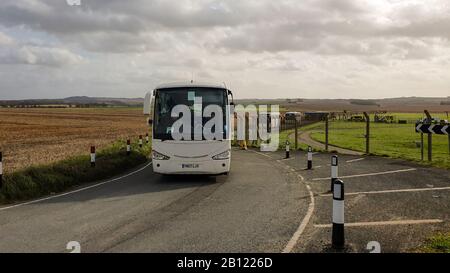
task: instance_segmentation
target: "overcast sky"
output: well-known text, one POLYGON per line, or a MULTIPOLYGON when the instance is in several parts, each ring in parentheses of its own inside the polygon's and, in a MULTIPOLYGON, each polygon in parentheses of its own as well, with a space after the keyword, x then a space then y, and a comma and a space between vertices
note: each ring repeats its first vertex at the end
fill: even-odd
POLYGON ((0 99, 45 98, 58 98, 75 95, 125 97, 141 97, 159 83, 190 80, 193 74, 196 81, 225 82, 238 98, 269 98, 292 97, 315 98, 374 98, 408 96, 450 96, 450 6, 448 0, 415 1, 411 0, 238 0, 234 1, 168 0, 81 0, 81 6, 69 6, 66 0, 0 0, 0 99))

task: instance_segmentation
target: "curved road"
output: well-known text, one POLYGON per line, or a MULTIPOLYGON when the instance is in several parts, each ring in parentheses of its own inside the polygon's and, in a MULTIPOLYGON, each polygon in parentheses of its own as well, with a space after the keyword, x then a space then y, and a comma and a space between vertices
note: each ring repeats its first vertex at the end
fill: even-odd
POLYGON ((295 174, 286 169, 282 163, 276 163, 268 158, 250 151, 242 151, 234 150, 232 157, 232 169, 229 176, 206 177, 187 177, 183 176, 163 177, 153 173, 150 165, 136 170, 127 176, 106 181, 102 184, 93 184, 75 191, 16 206, 0 208, 0 252, 68 252, 65 245, 70 241, 78 241, 81 245, 81 252, 282 252, 308 211, 309 195, 305 186, 295 174))

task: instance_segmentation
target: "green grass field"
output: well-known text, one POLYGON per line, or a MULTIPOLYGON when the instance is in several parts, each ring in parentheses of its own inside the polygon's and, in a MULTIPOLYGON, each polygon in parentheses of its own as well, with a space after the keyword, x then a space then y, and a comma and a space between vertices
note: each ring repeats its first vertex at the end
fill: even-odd
MULTIPOLYGON (((407 159, 407 160, 420 161, 421 157, 420 147, 416 144, 420 144, 420 134, 416 133, 413 124, 395 124, 375 123, 371 122, 370 152, 376 155, 407 159)), ((365 122, 360 122, 330 121, 329 134, 329 143, 336 146, 365 152, 365 122)), ((450 157, 448 149, 448 135, 433 135, 433 144, 432 142, 433 160, 431 165, 450 169, 450 157)), ((325 142, 324 123, 322 122, 302 129, 312 130, 311 137, 320 142, 325 142)), ((425 161, 422 163, 427 164, 427 136, 424 134, 424 153, 425 161)), ((414 114, 404 114, 414 118, 414 114)))
MULTIPOLYGON (((426 117, 424 113, 397 113, 393 112, 395 113, 387 113, 387 115, 391 115, 393 116, 395 121, 402 120, 407 120, 409 124, 410 123, 414 123, 418 120, 426 117)), ((435 118, 439 118, 443 120, 450 120, 449 115, 448 117, 447 113, 439 112, 441 113, 431 113, 431 115, 435 118)), ((370 114, 371 120, 373 120, 374 114, 370 114)))

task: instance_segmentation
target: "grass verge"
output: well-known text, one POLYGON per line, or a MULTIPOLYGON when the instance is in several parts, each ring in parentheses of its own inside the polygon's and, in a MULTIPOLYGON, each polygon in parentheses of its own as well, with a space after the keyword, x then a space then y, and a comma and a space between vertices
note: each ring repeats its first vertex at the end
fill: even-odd
POLYGON ((421 247, 419 248, 419 252, 430 253, 450 253, 450 232, 446 233, 439 233, 433 236, 426 240, 425 244, 421 247))
MULTIPOLYGON (((450 169, 450 156, 448 150, 448 136, 444 135, 433 135, 433 161, 430 163, 426 161, 427 153, 427 140, 425 134, 424 141, 424 153, 425 161, 421 161, 420 142, 420 134, 416 133, 413 124, 395 124, 371 123, 370 152, 375 155, 395 158, 399 158, 417 162, 426 165, 450 169)), ((338 147, 364 152, 365 150, 365 123, 361 122, 352 122, 336 121, 330 122, 329 139, 329 143, 338 147)), ((324 123, 320 123, 307 129, 312 131, 311 136, 314 140, 324 143, 325 139, 324 128, 324 123)))
POLYGON ((106 148, 96 153, 96 167, 91 167, 89 154, 74 157, 51 164, 45 165, 33 166, 8 174, 3 174, 3 186, 0 191, 0 204, 4 204, 36 198, 64 191, 71 187, 112 177, 141 164, 146 162, 151 151, 151 145, 147 144, 140 148, 136 144, 132 146, 132 151, 130 155, 126 156, 126 143, 123 141, 119 141, 106 148))

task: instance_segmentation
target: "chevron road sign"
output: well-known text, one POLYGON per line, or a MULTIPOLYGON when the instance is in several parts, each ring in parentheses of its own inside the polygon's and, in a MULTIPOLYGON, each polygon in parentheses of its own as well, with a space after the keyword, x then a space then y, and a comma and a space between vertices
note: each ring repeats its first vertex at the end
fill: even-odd
POLYGON ((448 135, 450 135, 450 124, 440 125, 442 124, 432 124, 416 123, 416 127, 415 128, 417 133, 437 134, 448 135))

